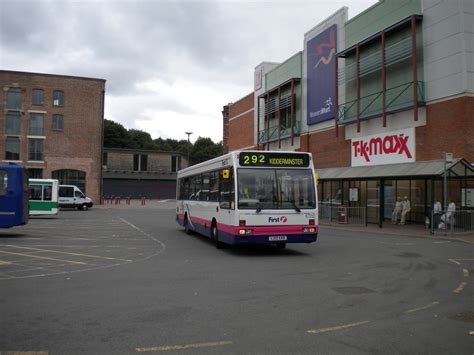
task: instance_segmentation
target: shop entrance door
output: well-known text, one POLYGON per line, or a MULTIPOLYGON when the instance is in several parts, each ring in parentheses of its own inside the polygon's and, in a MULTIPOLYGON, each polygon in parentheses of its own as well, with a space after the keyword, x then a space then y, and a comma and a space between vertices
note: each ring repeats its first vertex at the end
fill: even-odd
POLYGON ((367 183, 367 223, 374 224, 379 224, 380 208, 380 182, 377 180, 368 180, 367 183))

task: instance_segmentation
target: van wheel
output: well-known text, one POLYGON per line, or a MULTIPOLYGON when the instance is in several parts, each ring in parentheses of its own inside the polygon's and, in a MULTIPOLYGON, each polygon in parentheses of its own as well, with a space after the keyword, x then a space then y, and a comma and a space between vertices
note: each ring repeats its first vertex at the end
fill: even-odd
POLYGON ((89 208, 87 204, 83 204, 81 210, 88 210, 89 208))
POLYGON ((80 205, 78 206, 77 207, 78 210, 83 210, 84 205, 83 207, 83 205, 80 205))

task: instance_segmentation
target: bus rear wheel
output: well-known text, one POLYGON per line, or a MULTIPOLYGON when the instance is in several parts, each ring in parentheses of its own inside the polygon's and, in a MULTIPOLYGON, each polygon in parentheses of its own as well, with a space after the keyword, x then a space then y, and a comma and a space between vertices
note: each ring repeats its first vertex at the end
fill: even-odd
POLYGON ((193 234, 192 233, 191 229, 189 227, 189 222, 187 214, 186 214, 184 218, 184 225, 185 233, 189 235, 193 234))
POLYGON ((286 247, 286 243, 278 243, 276 244, 277 248, 282 249, 284 249, 286 247))

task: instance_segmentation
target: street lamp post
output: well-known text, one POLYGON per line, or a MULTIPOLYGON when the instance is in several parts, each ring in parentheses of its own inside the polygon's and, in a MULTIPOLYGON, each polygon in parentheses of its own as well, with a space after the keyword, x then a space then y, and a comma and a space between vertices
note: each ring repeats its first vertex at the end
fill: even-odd
POLYGON ((188 166, 190 166, 190 135, 194 133, 192 132, 185 132, 186 135, 187 133, 188 139, 187 154, 188 166))

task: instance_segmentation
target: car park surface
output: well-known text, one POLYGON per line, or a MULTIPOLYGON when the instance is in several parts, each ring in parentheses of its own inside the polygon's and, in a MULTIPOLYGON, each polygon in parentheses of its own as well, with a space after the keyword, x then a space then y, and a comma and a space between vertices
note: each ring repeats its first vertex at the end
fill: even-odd
POLYGON ((322 227, 317 243, 289 246, 284 250, 271 246, 236 247, 217 250, 209 239, 196 235, 188 236, 174 221, 174 201, 150 203, 143 208, 136 206, 115 208, 104 206, 87 211, 64 210, 55 218, 32 218, 28 225, 0 232, 0 304, 1 324, 0 351, 41 351, 51 354, 84 354, 99 353, 122 354, 168 352, 180 353, 281 354, 445 353, 472 354, 473 336, 469 333, 474 330, 473 295, 474 249, 472 244, 448 240, 425 239, 333 229, 322 227))

